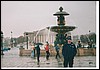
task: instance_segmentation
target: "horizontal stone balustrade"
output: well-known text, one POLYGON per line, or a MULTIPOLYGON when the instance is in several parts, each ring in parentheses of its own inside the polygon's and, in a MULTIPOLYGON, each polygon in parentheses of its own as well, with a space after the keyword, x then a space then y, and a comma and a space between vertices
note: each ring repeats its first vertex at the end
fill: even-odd
MULTIPOLYGON (((89 55, 90 56, 91 55, 91 56, 95 56, 96 55, 96 48, 89 48, 89 49, 86 49, 86 48, 79 48, 77 49, 77 53, 76 56, 88 56, 89 55)), ((31 55, 31 52, 32 50, 27 50, 27 49, 21 48, 19 49, 19 54, 20 56, 30 56, 31 55)), ((55 56, 56 55, 56 52, 55 49, 50 50, 50 56, 55 56)), ((40 51, 41 54, 40 54, 41 56, 45 56, 46 54, 45 50, 42 50, 40 51)), ((62 54, 62 51, 60 50, 60 56, 62 54)), ((36 52, 36 51, 35 52, 36 52)), ((36 53, 35 53, 36 54, 36 53)))

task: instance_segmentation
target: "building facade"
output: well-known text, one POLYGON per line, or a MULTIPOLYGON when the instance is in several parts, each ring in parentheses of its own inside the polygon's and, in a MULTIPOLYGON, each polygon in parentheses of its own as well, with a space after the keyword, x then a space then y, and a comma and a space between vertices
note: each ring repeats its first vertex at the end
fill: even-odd
POLYGON ((56 34, 55 32, 50 31, 47 29, 43 29, 39 31, 28 32, 24 32, 24 37, 26 38, 27 35, 25 34, 28 34, 28 41, 32 43, 34 42, 37 43, 46 43, 47 40, 50 44, 53 44, 55 40, 56 34))

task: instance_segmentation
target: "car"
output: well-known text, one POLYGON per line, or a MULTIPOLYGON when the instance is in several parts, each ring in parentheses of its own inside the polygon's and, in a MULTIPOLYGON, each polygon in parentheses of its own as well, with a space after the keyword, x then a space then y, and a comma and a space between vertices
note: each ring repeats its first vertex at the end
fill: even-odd
POLYGON ((5 48, 4 46, 3 51, 7 51, 11 49, 12 48, 6 47, 5 48))

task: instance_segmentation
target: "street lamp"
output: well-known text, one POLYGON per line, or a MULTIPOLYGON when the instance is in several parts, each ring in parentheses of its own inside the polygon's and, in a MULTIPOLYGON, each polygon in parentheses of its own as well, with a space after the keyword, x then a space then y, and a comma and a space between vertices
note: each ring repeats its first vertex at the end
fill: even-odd
POLYGON ((1 55, 4 55, 3 50, 3 32, 1 30, 1 55))
POLYGON ((90 34, 91 31, 89 29, 89 41, 91 41, 90 34))
POLYGON ((91 45, 93 44, 93 40, 92 40, 90 32, 91 32, 89 29, 89 35, 90 47, 90 48, 94 47, 91 45))
POLYGON ((27 50, 28 48, 28 33, 26 33, 26 37, 27 43, 27 50))
POLYGON ((90 32, 92 31, 89 30, 88 38, 88 42, 89 48, 92 48, 92 43, 90 37, 90 32))
POLYGON ((12 34, 12 30, 11 32, 11 49, 13 46, 13 41, 12 34))

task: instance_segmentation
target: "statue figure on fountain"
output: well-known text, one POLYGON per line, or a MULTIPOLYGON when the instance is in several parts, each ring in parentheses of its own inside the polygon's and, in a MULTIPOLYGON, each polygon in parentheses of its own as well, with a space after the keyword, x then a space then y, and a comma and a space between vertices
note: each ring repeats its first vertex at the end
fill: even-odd
POLYGON ((59 18, 57 19, 58 25, 65 25, 65 19, 63 15, 59 16, 56 16, 59 18))

